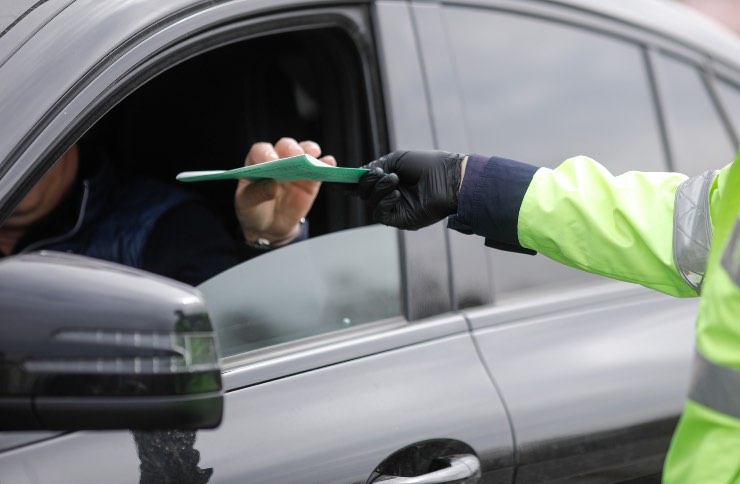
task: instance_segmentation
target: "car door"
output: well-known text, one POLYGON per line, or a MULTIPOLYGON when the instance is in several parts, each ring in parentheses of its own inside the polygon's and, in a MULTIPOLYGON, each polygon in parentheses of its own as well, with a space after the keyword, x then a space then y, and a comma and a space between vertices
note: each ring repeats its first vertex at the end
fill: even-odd
MULTIPOLYGON (((481 239, 449 232, 455 300, 469 321, 477 344, 510 413, 516 445, 516 483, 582 479, 611 482, 634 478, 659 479, 661 465, 687 388, 696 301, 676 299, 567 268, 541 257, 501 252, 484 247, 481 239)), ((432 5, 420 1, 413 6, 430 88, 430 98, 441 149, 502 156, 550 167, 576 154, 594 157, 617 175, 628 170, 665 171, 676 164, 699 173, 698 159, 688 166, 671 157, 664 123, 670 123, 655 97, 656 81, 645 45, 650 37, 580 11, 534 2, 517 6, 510 2, 448 2, 432 5)), ((708 102, 702 111, 716 117, 712 136, 701 141, 710 154, 729 147, 729 137, 714 107, 708 102), (723 142, 719 147, 711 144, 718 136, 723 142)), ((682 96, 709 100, 708 92, 683 92, 682 96)))
MULTIPOLYGON (((216 430, 197 432, 77 432, 15 447, 0 454, 0 482, 173 482, 364 483, 387 476, 417 476, 441 470, 451 476, 437 481, 512 482, 513 450, 510 422, 463 317, 452 312, 445 233, 441 225, 410 235, 361 222, 351 211, 329 208, 318 219, 326 234, 255 257, 201 285, 219 335, 226 392, 223 424, 216 430)), ((350 147, 368 145, 376 156, 389 145, 431 147, 431 133, 419 57, 406 2, 379 2, 373 5, 304 7, 294 2, 163 2, 155 9, 140 2, 120 1, 107 10, 81 0, 59 12, 0 68, 9 85, 25 95, 23 76, 42 76, 44 62, 25 65, 25 54, 48 57, 56 75, 56 85, 42 84, 33 106, 23 106, 18 125, 6 130, 1 188, 5 214, 67 145, 115 104, 123 107, 134 89, 174 65, 237 40, 263 42, 295 31, 321 34, 310 39, 340 39, 355 56, 359 95, 341 97, 342 84, 324 100, 335 100, 326 110, 346 117, 325 125, 326 140, 341 138, 344 129, 355 127, 347 141, 333 145, 361 157, 350 147), (52 61, 71 55, 69 49, 78 49, 69 66, 52 61), (78 32, 84 32, 97 43, 84 44, 78 32), (80 22, 92 12, 99 22, 80 22), (366 119, 368 125, 352 124, 358 117, 366 119), (62 41, 73 31, 73 43, 62 41), (24 65, 13 77, 7 72, 24 65)), ((314 112, 303 86, 293 82, 289 91, 303 101, 296 118, 314 112)), ((266 112, 262 123, 273 127, 292 120, 266 112)), ((15 102, 5 97, 1 104, 7 108, 15 102)))

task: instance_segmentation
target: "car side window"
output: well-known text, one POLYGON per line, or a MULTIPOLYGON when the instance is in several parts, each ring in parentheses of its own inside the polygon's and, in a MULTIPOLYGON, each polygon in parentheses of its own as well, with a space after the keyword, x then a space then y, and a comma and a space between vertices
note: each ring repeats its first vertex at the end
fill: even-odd
POLYGON ((205 295, 211 317, 217 332, 222 356, 229 356, 261 348, 401 316, 401 289, 397 230, 378 225, 365 227, 338 232, 310 239, 260 255, 216 276, 198 287, 205 295))
MULTIPOLYGON (((447 7, 446 12, 449 34, 460 82, 471 152, 502 156, 552 168, 571 156, 586 155, 597 160, 616 174, 631 170, 662 170, 666 167, 655 106, 643 51, 636 45, 591 31, 537 18, 465 7, 447 7)), ((595 276, 566 267, 540 257, 531 257, 491 250, 486 252, 496 300, 528 294, 534 288, 545 290, 592 283, 597 280, 595 276)))
POLYGON ((588 155, 618 173, 633 169, 654 170, 664 167, 657 119, 642 51, 638 46, 589 31, 535 18, 468 8, 448 7, 447 12, 448 26, 464 101, 464 110, 473 151, 483 154, 495 154, 552 168, 571 156, 588 155))
POLYGON ((716 169, 730 162, 734 155, 734 149, 728 132, 710 96, 698 67, 666 55, 659 55, 657 59, 657 66, 668 134, 673 162, 675 170, 690 176, 696 175, 706 170, 716 169))
POLYGON ((733 83, 719 79, 716 84, 719 95, 723 102, 734 129, 736 136, 740 138, 740 87, 733 83))

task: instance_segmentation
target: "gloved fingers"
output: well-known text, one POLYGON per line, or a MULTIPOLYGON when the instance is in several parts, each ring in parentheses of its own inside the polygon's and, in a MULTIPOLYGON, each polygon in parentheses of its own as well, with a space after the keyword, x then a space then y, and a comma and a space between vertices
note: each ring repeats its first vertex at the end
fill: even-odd
POLYGON ((389 174, 384 174, 375 184, 365 199, 367 205, 372 209, 376 207, 380 201, 392 192, 397 189, 399 183, 399 179, 397 175, 393 173, 389 174))
MULTIPOLYGON (((369 193, 377 181, 382 178, 383 173, 381 168, 379 169, 379 174, 372 171, 363 175, 357 183, 324 182, 322 184, 330 190, 341 193, 344 195, 356 196, 360 196, 363 200, 367 198, 365 192, 369 193)), ((362 168, 368 168, 370 165, 366 165, 362 168)))
POLYGON ((357 192, 361 199, 366 200, 370 197, 378 182, 384 178, 385 174, 380 167, 374 167, 368 172, 361 177, 357 185, 357 192))
POLYGON ((362 200, 366 200, 368 199, 377 182, 383 178, 385 175, 381 167, 369 167, 370 171, 362 176, 357 185, 358 194, 362 200))
POLYGON ((373 219, 377 222, 386 225, 390 225, 399 227, 397 214, 399 206, 399 202, 401 198, 401 193, 397 190, 393 190, 391 193, 379 200, 373 212, 373 219))
POLYGON ((371 170, 377 167, 382 168, 380 169, 385 172, 389 171, 385 169, 388 163, 397 156, 401 152, 395 151, 397 152, 392 152, 384 155, 377 159, 362 166, 361 168, 369 169, 371 170))

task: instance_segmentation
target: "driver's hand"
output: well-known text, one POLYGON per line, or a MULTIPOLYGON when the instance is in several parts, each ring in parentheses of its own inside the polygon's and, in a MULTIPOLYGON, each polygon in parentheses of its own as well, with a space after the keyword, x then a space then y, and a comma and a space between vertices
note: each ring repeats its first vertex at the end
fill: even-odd
MULTIPOLYGON (((261 180, 257 181, 239 180, 235 195, 235 210, 245 238, 249 243, 261 238, 269 241, 272 247, 285 245, 294 239, 299 233, 301 219, 307 215, 318 193, 321 183, 317 181, 301 181, 280 183, 273 180, 261 180)), ((245 160, 245 167, 282 158, 300 155, 306 153, 318 159, 321 155, 321 149, 317 143, 310 141, 297 142, 293 138, 282 138, 274 145, 265 142, 255 143, 251 148, 245 160)), ((336 167, 336 162, 333 156, 325 156, 319 160, 336 167)))

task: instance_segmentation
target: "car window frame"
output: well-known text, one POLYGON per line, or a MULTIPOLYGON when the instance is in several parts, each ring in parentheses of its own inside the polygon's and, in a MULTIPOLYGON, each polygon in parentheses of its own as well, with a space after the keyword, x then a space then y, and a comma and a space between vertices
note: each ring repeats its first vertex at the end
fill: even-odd
POLYGON ((716 94, 718 104, 720 105, 729 125, 731 130, 734 134, 734 139, 736 150, 740 147, 740 121, 737 114, 733 116, 730 109, 726 94, 723 93, 722 90, 732 89, 740 93, 740 84, 737 79, 733 80, 720 74, 715 74, 712 80, 713 90, 716 94), (724 87, 720 89, 719 85, 723 85, 724 87))
MULTIPOLYGON (((201 0, 166 0, 153 10, 135 1, 125 0, 115 5, 107 18, 120 15, 129 20, 117 32, 84 31, 87 36, 96 40, 95 47, 70 60, 70 69, 63 71, 52 65, 46 77, 59 77, 57 86, 44 88, 36 97, 25 93, 23 99, 34 99, 34 108, 18 115, 18 129, 28 129, 20 136, 12 129, 0 129, 0 134, 4 135, 0 144, 0 224, 12 209, 71 144, 81 136, 110 109, 138 86, 155 76, 157 71, 219 46, 245 39, 260 32, 245 32, 261 23, 254 16, 278 18, 287 16, 302 19, 298 7, 287 13, 281 7, 294 4, 289 0, 236 0, 232 2, 215 4, 201 0), (217 33, 232 37, 219 40, 213 45, 217 33), (246 29, 234 38, 234 29, 246 29)), ((26 80, 19 76, 8 76, 7 71, 19 65, 43 65, 58 57, 48 48, 74 29, 94 29, 85 19, 89 18, 90 0, 75 0, 54 16, 30 38, 20 45, 0 68, 0 74, 13 79, 6 92, 25 89, 26 80)), ((342 10, 348 18, 357 17, 359 6, 342 10)), ((7 102, 14 97, 0 95, 0 106, 7 108, 7 102)), ((381 133, 373 133, 373 140, 381 145, 381 133)), ((329 5, 318 8, 338 11, 343 9, 329 5)), ((350 35, 362 35, 349 28, 350 35)), ((380 102, 375 102, 374 108, 380 109, 380 102)))
POLYGON ((706 63, 709 79, 709 86, 715 97, 718 104, 727 118, 728 128, 733 135, 736 142, 736 150, 740 150, 740 122, 737 123, 733 120, 738 118, 730 115, 728 105, 717 85, 721 82, 740 88, 740 66, 736 67, 731 66, 724 62, 710 57, 706 63))
POLYGON ((711 58, 705 56, 698 52, 691 52, 684 49, 669 49, 665 47, 648 46, 648 56, 651 71, 656 87, 655 97, 658 102, 662 128, 664 133, 670 171, 682 171, 677 165, 674 143, 675 135, 671 135, 667 121, 669 108, 667 107, 666 80, 663 72, 666 62, 681 65, 689 69, 699 76, 701 84, 709 100, 709 107, 713 110, 720 125, 724 130, 727 138, 737 151, 738 137, 734 131, 729 115, 716 86, 716 75, 713 69, 711 58))

